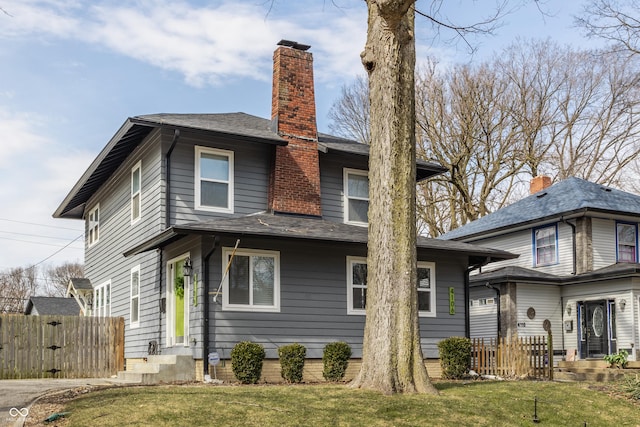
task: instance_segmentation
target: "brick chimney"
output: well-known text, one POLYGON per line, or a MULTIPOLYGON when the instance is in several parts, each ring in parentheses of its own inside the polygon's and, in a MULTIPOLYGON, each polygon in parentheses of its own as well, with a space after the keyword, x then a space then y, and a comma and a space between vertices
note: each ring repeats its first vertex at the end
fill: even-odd
POLYGON ((551 186, 551 178, 548 176, 541 175, 543 176, 537 176, 532 179, 530 183, 530 194, 532 195, 551 186))
POLYGON ((270 179, 270 189, 268 197, 269 210, 273 212, 317 216, 321 216, 319 161, 313 75, 313 61, 312 54, 306 51, 310 46, 282 40, 274 53, 272 112, 272 125, 279 135, 288 141, 288 146, 277 146, 270 179))

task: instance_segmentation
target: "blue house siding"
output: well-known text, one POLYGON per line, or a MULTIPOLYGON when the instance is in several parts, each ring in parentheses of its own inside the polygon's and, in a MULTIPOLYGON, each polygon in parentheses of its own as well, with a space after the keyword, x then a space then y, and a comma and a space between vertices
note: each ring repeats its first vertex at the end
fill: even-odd
MULTIPOLYGON (((250 340, 261 344, 265 347, 268 358, 277 358, 277 347, 296 342, 307 346, 307 358, 321 358, 324 346, 331 341, 345 341, 351 345, 354 357, 361 357, 365 315, 347 315, 347 256, 366 256, 366 248, 362 246, 297 241, 282 242, 259 239, 241 239, 241 248, 280 251, 281 309, 279 313, 263 313, 239 311, 223 311, 220 303, 212 304, 211 339, 210 347, 227 356, 234 345, 241 341, 250 340)), ((467 259, 449 259, 426 253, 419 260, 436 262, 437 304, 437 317, 420 318, 424 349, 427 357, 437 357, 436 345, 439 340, 453 335, 464 336, 464 265, 467 259), (456 315, 449 315, 449 287, 454 287, 456 298, 456 315)), ((222 261, 220 252, 216 252, 211 283, 216 289, 220 282, 222 261)), ((232 246, 233 242, 229 240, 222 240, 223 246, 232 246)))

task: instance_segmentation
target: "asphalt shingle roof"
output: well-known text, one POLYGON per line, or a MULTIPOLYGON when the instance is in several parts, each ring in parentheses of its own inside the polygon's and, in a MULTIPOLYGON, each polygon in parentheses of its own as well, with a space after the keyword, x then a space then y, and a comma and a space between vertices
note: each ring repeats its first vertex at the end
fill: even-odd
POLYGON ((548 219, 558 218, 581 212, 602 212, 636 216, 640 216, 640 196, 598 184, 574 177, 570 177, 558 183, 452 231, 443 234, 439 239, 461 239, 479 236, 490 232, 508 229, 548 219))
POLYGON ((27 314, 33 313, 34 309, 38 315, 71 315, 76 316, 80 314, 80 307, 74 298, 52 297, 42 297, 34 296, 29 299, 25 312, 27 314))
MULTIPOLYGON (((299 239, 347 243, 366 244, 368 240, 368 228, 314 218, 285 215, 259 214, 248 216, 188 223, 174 226, 137 246, 127 251, 124 255, 128 256, 165 246, 189 234, 223 234, 237 236, 245 235, 269 237, 299 239)), ((507 252, 459 242, 418 237, 417 244, 418 249, 431 249, 467 255, 479 262, 488 258, 495 260, 511 259, 518 256, 507 252)))

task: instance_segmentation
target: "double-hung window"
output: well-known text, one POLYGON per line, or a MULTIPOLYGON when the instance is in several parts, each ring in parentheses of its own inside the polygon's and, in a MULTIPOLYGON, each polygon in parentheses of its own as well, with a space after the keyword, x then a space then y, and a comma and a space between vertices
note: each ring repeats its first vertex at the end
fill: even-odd
POLYGON ((100 234, 100 207, 98 203, 88 214, 88 224, 87 229, 88 237, 88 245, 91 246, 98 242, 100 234))
POLYGON ((94 288, 93 307, 93 316, 98 317, 109 317, 111 314, 111 281, 108 281, 94 288))
POLYGON ((554 225, 533 229, 534 262, 536 266, 540 266, 554 264, 558 262, 557 257, 557 227, 554 223, 554 225))
POLYGON ((344 174, 343 178, 344 186, 344 217, 345 223, 360 225, 367 225, 368 221, 369 195, 369 186, 368 173, 365 171, 350 169, 344 169, 344 174))
POLYGON ((131 224, 135 223, 141 219, 141 212, 142 208, 141 201, 141 178, 142 180, 141 171, 141 162, 139 162, 131 169, 131 224))
MULTIPOLYGON (((360 257, 347 257, 347 286, 348 290, 347 299, 347 314, 365 314, 367 294, 367 269, 366 258, 360 257)), ((435 303, 436 299, 435 270, 435 263, 429 262, 418 262, 417 267, 417 296, 418 312, 420 317, 432 317, 436 315, 435 303)))
POLYGON ((234 188, 233 181, 233 152, 225 150, 214 149, 196 146, 195 151, 195 203, 196 209, 206 210, 220 212, 233 213, 234 188))
POLYGON ((616 223, 617 233, 617 261, 623 263, 633 263, 637 262, 637 224, 623 223, 616 223))
POLYGON ((140 267, 139 265, 131 269, 130 280, 130 327, 138 327, 140 320, 140 267))
POLYGON ((223 253, 223 267, 228 267, 228 272, 223 283, 223 310, 252 311, 280 312, 280 287, 279 252, 273 251, 251 250, 238 250, 234 253, 233 248, 224 248, 223 253))

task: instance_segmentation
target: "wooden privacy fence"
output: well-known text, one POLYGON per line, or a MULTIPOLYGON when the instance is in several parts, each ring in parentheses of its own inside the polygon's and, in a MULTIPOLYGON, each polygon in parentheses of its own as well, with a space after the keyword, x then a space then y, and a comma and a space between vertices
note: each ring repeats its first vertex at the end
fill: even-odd
POLYGON ((472 338, 472 346, 471 369, 482 375, 494 375, 508 378, 523 377, 542 379, 553 379, 553 348, 551 334, 547 337, 539 336, 506 339, 500 338, 472 338))
POLYGON ((1 314, 0 319, 0 379, 35 378, 75 378, 108 377, 124 369, 124 319, 111 317, 104 318, 96 317, 64 316, 34 316, 1 314))

